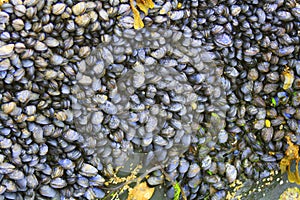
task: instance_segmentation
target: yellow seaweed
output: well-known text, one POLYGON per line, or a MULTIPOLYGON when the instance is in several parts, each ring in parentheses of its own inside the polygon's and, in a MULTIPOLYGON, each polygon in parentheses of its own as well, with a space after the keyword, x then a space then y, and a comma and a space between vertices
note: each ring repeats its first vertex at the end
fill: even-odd
MULTIPOLYGON (((134 20, 134 29, 139 29, 144 27, 144 24, 141 18, 138 10, 135 6, 134 4, 134 0, 130 0, 130 6, 133 12, 134 20)), ((136 0, 136 4, 140 10, 142 10, 147 16, 149 8, 154 8, 154 2, 151 0, 136 0)))
POLYGON ((154 8, 154 4, 152 0, 137 0, 136 2, 138 7, 147 15, 148 13, 149 8, 154 8))
POLYGON ((296 182, 296 177, 294 173, 289 171, 288 174, 288 179, 290 183, 292 183, 296 182))
POLYGON ((295 182, 298 184, 300 184, 300 180, 299 171, 298 162, 300 161, 296 160, 296 167, 295 178, 295 182))
POLYGON ((149 200, 152 196, 154 192, 155 188, 149 188, 146 182, 141 182, 143 183, 138 183, 134 188, 129 191, 127 200, 149 200))
POLYGON ((282 174, 286 172, 286 168, 290 165, 290 161, 286 158, 284 157, 280 162, 280 169, 282 174))
POLYGON ((141 18, 138 10, 133 6, 131 6, 133 12, 134 18, 134 29, 139 29, 144 27, 144 24, 141 18))
POLYGON ((285 157, 280 161, 280 165, 281 173, 285 173, 287 170, 288 178, 289 182, 294 183, 300 184, 299 166, 298 165, 300 157, 299 156, 299 146, 293 144, 289 136, 286 136, 287 141, 288 145, 289 145, 287 150, 285 152, 285 157), (294 160, 295 160, 296 164, 296 168, 295 172, 291 172, 291 165, 294 160))

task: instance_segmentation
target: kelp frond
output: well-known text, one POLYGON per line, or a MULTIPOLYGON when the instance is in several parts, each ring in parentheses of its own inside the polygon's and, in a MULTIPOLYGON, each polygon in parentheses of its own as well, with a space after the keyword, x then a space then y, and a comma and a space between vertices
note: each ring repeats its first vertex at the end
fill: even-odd
MULTIPOLYGON (((135 7, 134 0, 130 0, 130 6, 132 10, 134 18, 134 29, 139 29, 144 27, 144 24, 140 16, 140 14, 137 8, 135 7)), ((148 10, 152 8, 154 8, 154 2, 151 0, 136 0, 136 4, 140 10, 142 10, 145 14, 146 15, 148 14, 148 10)))
POLYGON ((288 178, 289 182, 294 183, 300 184, 299 167, 298 165, 300 157, 299 156, 299 146, 295 145, 291 140, 289 136, 286 136, 286 138, 288 145, 289 145, 287 150, 285 152, 285 157, 280 161, 280 165, 281 173, 285 173, 287 170, 288 178), (292 172, 291 169, 290 169, 293 162, 294 160, 296 163, 295 169, 296 168, 295 172, 292 172))
POLYGON ((179 200, 181 192, 181 188, 178 182, 175 182, 174 186, 173 186, 175 191, 174 196, 174 200, 179 200))
POLYGON ((148 11, 150 7, 151 9, 154 8, 154 2, 151 0, 137 0, 136 2, 138 7, 147 15, 148 15, 148 11))

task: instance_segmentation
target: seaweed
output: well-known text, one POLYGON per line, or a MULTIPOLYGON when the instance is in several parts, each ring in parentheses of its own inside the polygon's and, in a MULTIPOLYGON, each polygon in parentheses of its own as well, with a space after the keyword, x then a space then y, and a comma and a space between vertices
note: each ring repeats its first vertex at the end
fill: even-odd
POLYGON ((126 177, 120 177, 117 175, 119 168, 118 168, 112 173, 109 181, 105 182, 105 186, 100 188, 107 191, 107 196, 103 199, 109 199, 116 200, 120 199, 120 195, 127 191, 128 193, 127 200, 150 200, 155 190, 155 187, 149 187, 145 181, 142 180, 149 178, 149 174, 157 170, 161 170, 167 181, 170 181, 175 191, 173 200, 179 200, 181 195, 183 200, 188 200, 183 190, 178 181, 172 179, 165 171, 162 165, 159 164, 147 170, 139 176, 137 175, 142 167, 141 165, 136 166, 136 168, 131 171, 131 174, 126 177), (132 184, 136 184, 132 189, 132 184))
MULTIPOLYGON (((130 0, 130 6, 132 10, 134 17, 134 29, 139 29, 144 27, 144 24, 140 16, 140 14, 137 8, 135 7, 134 0, 130 0)), ((146 16, 148 13, 149 8, 154 8, 154 2, 151 0, 136 0, 136 3, 137 7, 145 13, 146 16)))
POLYGON ((137 184, 132 190, 130 187, 127 200, 149 200, 152 196, 154 192, 155 188, 152 188, 148 187, 146 182, 140 182, 142 183, 137 183, 137 184))
POLYGON ((161 169, 161 166, 155 166, 150 169, 145 171, 142 175, 138 176, 139 170, 143 167, 139 164, 136 168, 131 171, 131 174, 126 177, 118 177, 117 173, 119 169, 118 167, 115 172, 113 172, 112 176, 109 181, 105 182, 106 187, 99 187, 109 192, 105 198, 106 199, 110 198, 110 199, 114 200, 121 199, 118 197, 126 191, 127 190, 128 191, 128 195, 127 200, 135 200, 133 199, 142 200, 146 200, 150 199, 153 194, 155 189, 147 186, 146 182, 142 182, 142 180, 148 176, 148 174, 159 169, 161 169), (131 184, 134 184, 135 182, 135 187, 131 188, 131 184))
POLYGON ((173 184, 175 185, 173 186, 175 191, 174 196, 174 200, 179 200, 181 192, 181 188, 178 182, 177 181, 173 184))
POLYGON ((173 187, 175 192, 174 191, 174 196, 173 200, 179 200, 181 194, 183 200, 187 200, 187 198, 183 189, 177 181, 172 179, 162 167, 161 169, 160 169, 165 176, 166 180, 170 181, 173 187))
POLYGON ((281 172, 282 174, 286 172, 287 172, 289 182, 298 184, 300 185, 299 167, 298 165, 300 157, 299 156, 299 146, 295 145, 291 140, 289 136, 286 136, 287 144, 288 142, 288 147, 286 151, 285 150, 285 155, 281 161, 280 162, 280 166, 281 172), (296 163, 295 172, 292 172, 291 170, 291 166, 293 162, 294 160, 296 163))

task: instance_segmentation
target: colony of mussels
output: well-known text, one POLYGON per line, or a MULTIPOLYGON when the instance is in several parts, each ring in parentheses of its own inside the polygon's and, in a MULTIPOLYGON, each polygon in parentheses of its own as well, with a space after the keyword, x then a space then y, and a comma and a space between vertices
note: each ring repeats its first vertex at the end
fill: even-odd
POLYGON ((283 158, 286 147, 285 136, 290 136, 294 144, 300 144, 299 130, 300 116, 300 4, 295 0, 165 0, 154 0, 155 5, 147 15, 140 13, 146 28, 135 31, 133 14, 128 0, 75 1, 69 0, 11 0, 1 6, 0 15, 0 199, 100 199, 105 197, 111 185, 104 184, 113 176, 117 167, 131 165, 134 159, 142 165, 142 172, 161 165, 159 170, 151 172, 146 180, 149 186, 162 186, 165 192, 165 198, 173 199, 175 192, 170 179, 179 183, 187 199, 224 199, 231 183, 237 180, 254 182, 270 176, 271 172, 279 169, 278 163, 283 158))

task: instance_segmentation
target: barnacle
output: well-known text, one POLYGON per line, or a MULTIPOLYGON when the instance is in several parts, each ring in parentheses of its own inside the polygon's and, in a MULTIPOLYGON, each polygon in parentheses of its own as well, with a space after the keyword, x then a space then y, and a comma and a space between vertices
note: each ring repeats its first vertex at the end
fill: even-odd
MULTIPOLYGON (((144 24, 140 16, 139 12, 135 6, 134 4, 134 0, 130 0, 130 6, 133 12, 134 18, 134 29, 139 29, 144 27, 144 24)), ((142 10, 147 16, 149 8, 154 8, 154 4, 152 0, 136 0, 136 4, 140 10, 142 10)))
POLYGON ((299 146, 296 145, 292 143, 290 137, 288 136, 286 136, 287 141, 288 145, 289 145, 287 150, 285 152, 285 157, 280 161, 280 165, 281 173, 283 173, 287 171, 288 175, 288 179, 291 183, 295 183, 300 184, 300 180, 299 171, 298 165, 300 157, 299 156, 299 146), (293 162, 294 160, 296 163, 296 168, 295 172, 291 172, 291 170, 290 169, 293 162))

